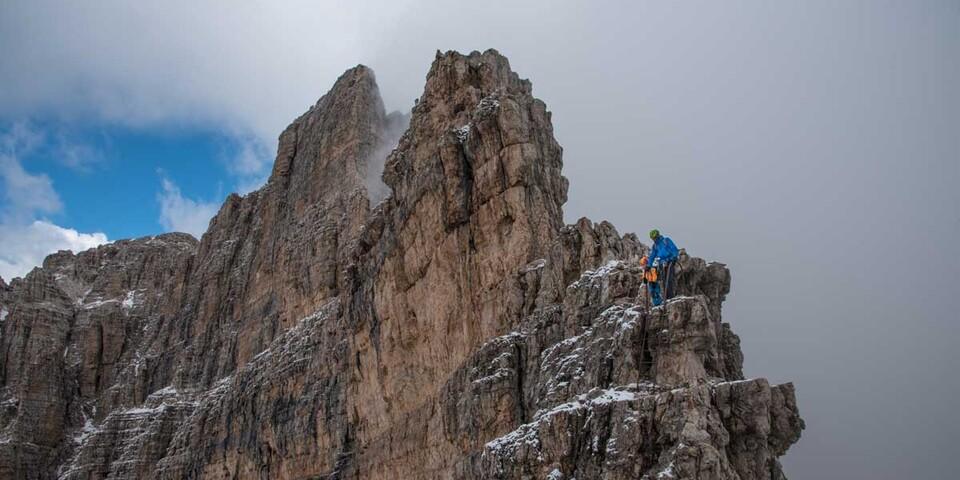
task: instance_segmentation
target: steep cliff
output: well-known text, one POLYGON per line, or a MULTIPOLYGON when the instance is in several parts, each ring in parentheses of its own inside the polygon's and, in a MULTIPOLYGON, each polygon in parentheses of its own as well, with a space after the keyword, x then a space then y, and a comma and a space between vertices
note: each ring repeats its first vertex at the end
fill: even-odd
POLYGON ((385 114, 372 71, 360 65, 346 72, 323 98, 282 133, 272 175, 262 190, 228 198, 200 242, 180 233, 118 242, 75 255, 65 251, 49 257, 43 267, 0 288, 0 478, 75 479, 283 478, 376 479, 409 478, 623 478, 784 479, 778 461, 803 430, 791 384, 772 386, 763 379, 743 379, 739 340, 720 314, 731 280, 726 266, 682 255, 678 297, 659 308, 648 309, 637 260, 646 248, 632 233, 621 236, 609 222, 562 224, 568 182, 561 174, 562 150, 554 138, 548 110, 502 56, 491 50, 467 55, 437 52, 422 95, 409 115, 385 114), (369 180, 381 164, 383 185, 369 180), (394 132, 409 123, 399 142, 394 132))

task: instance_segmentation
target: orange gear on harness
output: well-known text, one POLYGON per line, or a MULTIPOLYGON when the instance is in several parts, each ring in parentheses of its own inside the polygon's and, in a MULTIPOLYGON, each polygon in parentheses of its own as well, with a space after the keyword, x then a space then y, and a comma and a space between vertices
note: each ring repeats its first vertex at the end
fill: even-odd
POLYGON ((652 283, 656 283, 658 279, 657 269, 651 268, 647 268, 648 262, 648 256, 643 256, 640 261, 640 265, 644 268, 644 277, 647 282, 652 283))
POLYGON ((655 283, 658 281, 657 270, 655 269, 648 269, 645 273, 645 279, 650 283, 655 283))

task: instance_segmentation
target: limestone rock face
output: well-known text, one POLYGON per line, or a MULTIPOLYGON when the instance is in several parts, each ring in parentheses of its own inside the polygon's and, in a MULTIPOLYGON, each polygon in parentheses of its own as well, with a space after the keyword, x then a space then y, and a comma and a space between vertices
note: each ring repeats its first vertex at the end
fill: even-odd
POLYGON ((264 349, 276 337, 329 298, 338 296, 346 284, 341 270, 349 258, 353 243, 367 219, 369 209, 363 185, 368 157, 377 146, 386 117, 372 71, 359 65, 343 74, 329 92, 281 134, 273 172, 265 187, 244 197, 231 194, 211 223, 199 246, 178 313, 179 326, 170 341, 185 345, 174 352, 177 377, 168 379, 178 386, 207 387, 235 370, 264 349))
POLYGON ((720 313, 731 279, 726 266, 682 254, 677 297, 661 307, 650 308, 637 259, 648 249, 632 234, 621 235, 609 222, 562 223, 568 182, 561 174, 563 152, 553 135, 549 111, 497 51, 464 54, 437 52, 422 95, 410 114, 385 114, 372 71, 360 65, 346 72, 323 98, 282 133, 271 178, 260 191, 228 198, 200 242, 182 233, 118 242, 78 254, 59 252, 24 278, 0 286, 0 478, 127 479, 264 479, 603 478, 784 479, 778 460, 803 430, 792 385, 743 378, 739 340, 720 313), (370 180, 382 164, 382 183, 370 180))
POLYGON ((130 241, 120 241, 75 255, 65 251, 49 256, 42 266, 21 279, 14 279, 7 290, 0 291, 0 472, 0 478, 50 478, 108 413, 124 405, 139 404, 150 392, 159 389, 145 373, 152 367, 143 352, 174 312, 168 305, 182 290, 198 242, 186 234, 169 234, 130 241))

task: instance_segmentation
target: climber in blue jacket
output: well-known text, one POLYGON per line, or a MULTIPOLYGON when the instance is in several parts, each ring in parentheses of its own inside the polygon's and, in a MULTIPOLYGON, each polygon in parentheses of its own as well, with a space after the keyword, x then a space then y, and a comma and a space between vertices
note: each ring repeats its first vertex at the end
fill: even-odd
POLYGON ((658 306, 664 301, 673 297, 675 288, 675 279, 673 273, 673 267, 679 256, 679 250, 671 239, 660 234, 659 230, 654 229, 649 232, 649 237, 654 242, 648 255, 648 265, 658 270, 660 278, 664 288, 665 298, 661 299, 661 295, 657 294, 653 296, 653 305, 658 306))
POLYGON ((650 239, 654 242, 648 257, 652 266, 657 266, 665 262, 671 262, 676 261, 679 255, 679 250, 670 238, 660 234, 659 230, 654 229, 649 232, 650 239))

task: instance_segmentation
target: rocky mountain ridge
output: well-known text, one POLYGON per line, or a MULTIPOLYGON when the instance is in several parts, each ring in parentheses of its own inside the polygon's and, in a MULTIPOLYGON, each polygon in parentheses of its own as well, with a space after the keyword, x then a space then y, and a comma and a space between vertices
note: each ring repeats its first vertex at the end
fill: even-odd
POLYGON ((619 478, 784 479, 778 460, 803 430, 792 385, 743 378, 739 340, 720 314, 731 280, 726 266, 682 255, 678 297, 656 309, 647 308, 637 259, 647 249, 633 234, 621 235, 608 222, 563 224, 567 185, 548 110, 497 51, 469 53, 437 53, 421 96, 409 117, 385 114, 372 70, 359 65, 343 74, 328 93, 281 134, 272 176, 263 188, 244 197, 230 195, 200 242, 182 233, 122 241, 77 254, 58 252, 24 278, 0 285, 0 479, 293 478, 361 479, 420 478, 619 478), (379 203, 368 178, 386 151, 382 179, 389 192, 379 203), (397 123, 409 124, 392 151, 397 123))

